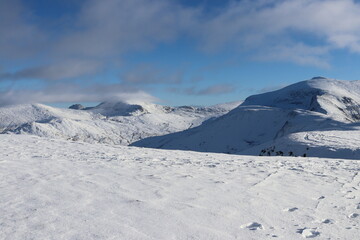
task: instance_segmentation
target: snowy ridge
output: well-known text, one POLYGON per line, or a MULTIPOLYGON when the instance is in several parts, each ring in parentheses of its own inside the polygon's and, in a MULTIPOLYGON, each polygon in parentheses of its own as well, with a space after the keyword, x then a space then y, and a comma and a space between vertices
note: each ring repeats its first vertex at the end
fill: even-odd
POLYGON ((360 81, 343 81, 319 78, 297 83, 276 91, 252 96, 246 99, 240 106, 214 121, 205 123, 198 127, 177 133, 144 139, 133 144, 135 146, 169 149, 191 150, 205 152, 211 152, 245 154, 260 155, 266 154, 275 155, 279 150, 284 155, 299 155, 336 157, 340 157, 343 155, 333 155, 332 153, 341 147, 343 154, 346 148, 346 158, 360 159, 359 151, 360 147, 356 138, 348 138, 348 142, 341 142, 337 145, 332 147, 325 147, 321 145, 317 145, 316 141, 300 141, 301 138, 287 137, 294 133, 306 133, 310 131, 322 131, 326 134, 333 130, 339 130, 338 134, 346 134, 345 130, 356 131, 360 126, 358 122, 360 118, 360 81), (349 150, 347 146, 350 140, 356 148, 349 150), (293 152, 298 149, 310 148, 313 150, 305 152, 300 149, 297 154, 293 152), (286 142, 290 147, 286 147, 286 142))
POLYGON ((262 94, 250 96, 244 102, 241 106, 246 106, 257 105, 275 107, 285 109, 302 109, 322 113, 336 120, 344 122, 356 122, 360 120, 360 81, 343 81, 318 77, 310 80, 300 82, 289 86, 279 90, 262 94))
POLYGON ((227 113, 231 108, 236 106, 236 103, 223 104, 223 106, 205 107, 170 107, 147 103, 133 104, 122 102, 105 102, 95 107, 82 110, 64 109, 55 108, 40 104, 8 106, 0 108, 0 130, 4 133, 29 134, 44 137, 56 138, 79 141, 119 144, 123 145, 127 145, 133 142, 151 136, 155 136, 184 130, 199 125, 204 121, 227 113))
POLYGON ((136 116, 149 113, 156 114, 168 113, 173 109, 170 107, 147 103, 131 104, 132 103, 120 102, 103 102, 97 106, 88 110, 89 111, 94 113, 98 113, 104 116, 110 117, 115 116, 136 116))

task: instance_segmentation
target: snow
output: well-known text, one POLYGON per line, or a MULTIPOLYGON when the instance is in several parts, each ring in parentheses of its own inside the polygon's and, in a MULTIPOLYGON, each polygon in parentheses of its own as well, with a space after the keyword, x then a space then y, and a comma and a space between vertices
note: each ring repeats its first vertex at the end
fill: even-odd
POLYGON ((170 107, 147 103, 135 104, 120 102, 105 102, 93 108, 85 110, 61 109, 48 106, 41 104, 33 104, 9 106, 0 108, 0 132, 22 134, 30 134, 45 137, 90 142, 106 143, 126 145, 138 140, 151 136, 156 136, 184 130, 199 125, 204 121, 215 118, 228 112, 242 102, 237 102, 207 107, 193 107, 189 106, 179 107, 170 107))
POLYGON ((360 161, 350 159, 360 159, 360 81, 344 81, 322 78, 315 78, 310 80, 297 83, 273 92, 250 96, 239 106, 240 102, 221 104, 209 107, 182 106, 172 107, 140 102, 104 102, 93 108, 61 109, 39 104, 9 106, 0 108, 0 133, 0 148, 0 239, 232 239, 358 239, 360 223, 360 161), (141 146, 174 150, 148 149, 141 146), (138 147, 120 146, 130 144, 138 147))
POLYGON ((24 135, 0 135, 0 239, 196 239, 357 239, 359 235, 360 213, 360 161, 350 160, 318 158, 272 157, 247 156, 150 149, 104 144, 93 144, 53 139, 24 135))
POLYGON ((283 109, 300 109, 309 110, 326 114, 327 116, 339 121, 346 122, 353 122, 359 120, 360 112, 359 108, 360 104, 360 81, 344 81, 332 79, 320 78, 315 78, 310 80, 299 82, 279 90, 262 94, 250 96, 244 101, 243 106, 258 105, 282 108, 283 109))
POLYGON ((360 159, 360 127, 354 127, 353 129, 347 130, 338 130, 316 131, 302 132, 290 134, 286 136, 249 149, 241 152, 238 154, 251 155, 258 155, 262 149, 269 150, 275 149, 272 151, 268 151, 262 155, 276 155, 276 152, 280 151, 287 155, 290 151, 296 156, 302 156, 306 153, 306 156, 313 156, 331 158, 356 159, 360 159))
POLYGON ((102 143, 166 149, 189 150, 204 152, 210 152, 255 155, 289 155, 336 158, 360 159, 359 131, 360 127, 360 81, 344 81, 322 78, 315 78, 310 80, 300 82, 276 91, 250 96, 239 106, 240 102, 221 104, 209 107, 198 107, 190 106, 172 107, 140 102, 104 102, 95 107, 82 110, 60 109, 38 104, 13 106, 0 108, 0 133, 28 134, 46 137, 94 143, 102 143))
POLYGON ((359 131, 360 127, 360 81, 342 81, 331 79, 317 78, 291 85, 280 90, 248 97, 241 105, 228 113, 210 122, 205 122, 198 127, 166 135, 143 139, 132 144, 134 146, 167 149, 189 150, 207 152, 259 155, 264 155, 263 149, 266 155, 274 155, 279 151, 286 155, 292 154, 319 157, 341 158, 360 159, 359 131))

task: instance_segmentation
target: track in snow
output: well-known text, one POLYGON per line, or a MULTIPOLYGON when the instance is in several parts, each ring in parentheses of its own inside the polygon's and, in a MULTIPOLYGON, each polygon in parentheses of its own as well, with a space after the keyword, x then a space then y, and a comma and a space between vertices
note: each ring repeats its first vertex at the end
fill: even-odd
POLYGON ((359 233, 360 211, 360 177, 357 173, 360 169, 360 161, 333 159, 268 157, 257 157, 175 151, 167 151, 54 140, 29 136, 0 135, 0 239, 265 239, 300 239, 307 238, 330 239, 356 239, 359 233))

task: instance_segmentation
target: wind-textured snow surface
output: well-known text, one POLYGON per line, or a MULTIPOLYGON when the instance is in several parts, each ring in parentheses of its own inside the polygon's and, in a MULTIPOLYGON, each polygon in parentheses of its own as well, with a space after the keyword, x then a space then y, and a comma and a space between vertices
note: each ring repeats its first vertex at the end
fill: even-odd
POLYGON ((103 144, 92 144, 51 139, 22 135, 0 135, 0 239, 16 240, 31 239, 212 239, 302 239, 306 238, 325 239, 358 239, 360 229, 360 162, 352 160, 308 158, 260 157, 135 148, 103 144))
POLYGON ((260 153, 265 156, 278 154, 282 152, 284 156, 290 153, 296 156, 315 156, 329 158, 358 159, 360 159, 360 128, 358 127, 350 130, 340 130, 314 131, 294 133, 267 143, 243 151, 239 154, 250 155, 256 155, 260 153))
POLYGON ((322 78, 315 78, 310 80, 297 83, 276 91, 248 97, 240 106, 211 122, 205 122, 201 126, 184 131, 163 136, 153 137, 141 140, 132 144, 136 146, 168 149, 191 150, 205 152, 232 153, 239 154, 266 155, 287 155, 325 157, 335 157, 360 159, 360 145, 359 141, 360 125, 360 81, 344 81, 322 78))
POLYGON ((151 136, 157 136, 184 130, 199 125, 204 121, 223 115, 240 104, 240 102, 236 102, 208 107, 194 107, 190 106, 176 107, 170 107, 147 103, 137 104, 133 104, 121 102, 105 102, 93 108, 83 110, 63 109, 56 108, 40 104, 33 104, 9 106, 0 108, 0 132, 5 133, 27 134, 55 138, 88 142, 107 143, 126 145, 138 140, 151 136))

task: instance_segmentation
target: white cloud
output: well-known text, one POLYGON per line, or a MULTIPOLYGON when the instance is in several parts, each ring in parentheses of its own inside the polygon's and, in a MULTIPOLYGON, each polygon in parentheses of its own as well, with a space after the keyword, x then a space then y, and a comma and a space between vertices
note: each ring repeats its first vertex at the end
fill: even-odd
POLYGON ((89 87, 84 87, 80 85, 70 84, 63 85, 56 84, 58 85, 51 85, 44 89, 39 90, 19 89, 12 89, 0 92, 0 106, 15 104, 32 103, 39 103, 37 102, 46 103, 69 102, 90 102, 113 101, 140 102, 155 102, 160 100, 157 98, 141 90, 119 84, 107 85, 93 85, 89 87))
POLYGON ((216 85, 212 85, 205 88, 200 89, 195 87, 183 88, 185 89, 177 88, 170 88, 169 91, 171 92, 184 94, 189 95, 205 96, 206 95, 220 95, 230 93, 236 91, 236 87, 230 84, 214 84, 216 85))
POLYGON ((280 61, 291 61, 300 65, 308 65, 315 66, 321 68, 330 68, 330 65, 327 60, 329 53, 329 47, 315 46, 309 46, 302 43, 287 45, 278 45, 274 47, 264 48, 262 52, 257 54, 254 59, 265 61, 271 61, 275 60, 280 61))
POLYGON ((121 74, 120 78, 124 83, 133 84, 146 84, 167 83, 171 83, 175 84, 177 83, 181 83, 183 79, 183 71, 177 71, 173 72, 165 70, 155 66, 154 64, 139 64, 131 69, 121 74))
POLYGON ((93 74, 97 73, 102 68, 102 64, 100 62, 89 60, 83 60, 67 59, 51 65, 41 66, 36 67, 28 68, 12 73, 7 72, 5 73, 0 73, 0 79, 7 80, 32 79, 51 80, 49 81, 57 80, 61 80, 75 78, 93 74))
POLYGON ((282 56, 274 54, 274 59, 292 61, 296 63, 313 65, 318 66, 328 66, 328 61, 322 57, 334 49, 347 49, 353 52, 360 53, 360 4, 352 0, 285 0, 271 1, 255 0, 253 1, 234 1, 228 8, 221 12, 216 16, 212 16, 200 25, 195 33, 202 41, 202 49, 209 51, 215 51, 228 47, 244 51, 257 52, 256 55, 261 55, 263 50, 268 51, 264 54, 268 60, 270 58, 269 49, 273 48, 274 53, 279 49, 282 49, 282 56), (311 41, 306 41, 301 37, 310 37, 314 39, 311 41), (294 46, 291 47, 283 47, 290 43, 294 46), (309 49, 317 50, 315 54, 312 53, 309 49), (305 49, 305 52, 300 52, 300 48, 305 49))
POLYGON ((300 64, 313 65, 323 67, 329 65, 327 56, 335 49, 346 49, 352 52, 360 53, 360 4, 353 0, 252 0, 232 1, 217 11, 208 12, 200 7, 195 8, 181 5, 177 1, 155 0, 87 0, 83 2, 80 12, 76 13, 71 23, 67 22, 63 25, 60 33, 43 29, 30 21, 26 21, 24 16, 28 16, 30 11, 23 8, 18 0, 0 2, 0 57, 10 56, 15 57, 22 56, 29 56, 34 57, 48 55, 43 61, 48 58, 55 59, 55 64, 72 59, 84 58, 102 62, 107 65, 111 62, 123 57, 124 53, 140 50, 148 50, 160 44, 175 41, 180 37, 189 36, 198 42, 201 49, 212 52, 220 51, 225 48, 230 49, 235 53, 243 51, 256 56, 264 55, 264 59, 271 60, 271 51, 275 60, 291 61, 300 64), (310 51, 300 52, 299 48, 316 50, 315 55, 310 51), (280 49, 280 54, 276 52, 280 49))
POLYGON ((152 1, 146 0, 108 0, 104 1, 90 0, 85 3, 82 9, 78 16, 73 28, 60 40, 57 50, 62 54, 76 54, 93 57, 112 56, 118 56, 130 50, 145 50, 154 46, 159 43, 168 42, 175 39, 181 33, 181 29, 189 24, 189 19, 192 19, 193 11, 178 6, 174 1, 156 0, 152 1))
MULTIPOLYGON (((264 61, 287 61, 302 65, 308 65, 324 68, 330 67, 332 51, 341 49, 360 54, 360 3, 354 0, 251 0, 231 1, 215 11, 208 12, 201 5, 196 8, 182 5, 178 1, 156 0, 83 0, 80 11, 71 16, 72 22, 65 20, 59 32, 45 28, 32 18, 30 9, 25 9, 19 0, 10 1, 0 1, 0 62, 4 67, 0 79, 20 80, 19 79, 35 78, 47 81, 49 87, 42 92, 25 91, 23 95, 32 99, 48 99, 50 93, 55 95, 57 100, 62 99, 56 91, 56 84, 50 81, 77 78, 98 74, 104 70, 103 66, 109 66, 111 71, 116 71, 112 64, 117 61, 126 61, 125 55, 137 51, 148 51, 164 43, 169 44, 174 43, 185 37, 189 44, 197 43, 200 49, 209 52, 221 51, 225 49, 237 56, 244 52, 253 59, 264 61), (26 65, 27 67, 14 72, 10 71, 26 65), (32 98, 32 95, 43 96, 32 98)), ((182 76, 181 70, 170 75, 168 71, 156 69, 139 71, 135 70, 122 76, 127 84, 137 86, 144 83, 150 84, 159 83, 180 83, 182 76)), ((231 88, 220 86, 207 89, 188 88, 188 93, 199 95, 226 92, 231 88)), ((2 93, 16 101, 13 91, 2 93)), ((68 91, 75 99, 76 93, 68 91)), ((65 94, 64 100, 70 96, 65 94)))

